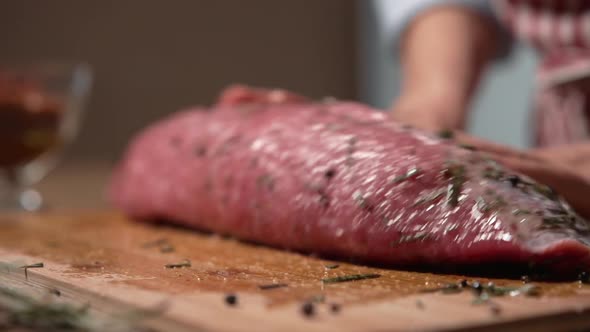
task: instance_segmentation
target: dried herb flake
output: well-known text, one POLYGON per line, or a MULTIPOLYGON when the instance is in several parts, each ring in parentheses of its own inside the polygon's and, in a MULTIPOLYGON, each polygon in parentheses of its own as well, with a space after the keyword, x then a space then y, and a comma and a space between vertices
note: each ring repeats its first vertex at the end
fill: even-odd
POLYGON ((438 132, 438 137, 444 139, 452 139, 454 136, 454 131, 450 129, 444 129, 438 132))
POLYGON ((42 268, 44 267, 44 263, 42 262, 38 262, 40 263, 36 263, 28 265, 21 266, 20 268, 23 268, 24 270, 26 280, 28 280, 28 269, 31 268, 42 268))
POLYGON ((191 267, 191 262, 188 260, 184 260, 184 261, 177 263, 166 264, 165 267, 165 268, 169 269, 182 268, 187 267, 191 267))
POLYGON ((261 290, 268 290, 280 288, 288 287, 288 284, 284 283, 274 283, 272 284, 260 285, 257 287, 261 290))
POLYGON ((378 278, 382 275, 373 273, 368 273, 370 274, 357 274, 340 276, 336 277, 326 278, 321 279, 322 283, 327 284, 346 282, 378 278))

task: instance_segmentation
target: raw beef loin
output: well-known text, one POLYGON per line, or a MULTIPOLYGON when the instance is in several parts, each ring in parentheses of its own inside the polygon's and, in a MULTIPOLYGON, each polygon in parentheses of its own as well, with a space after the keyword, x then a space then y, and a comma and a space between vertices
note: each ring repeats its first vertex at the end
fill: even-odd
POLYGON ((520 174, 516 174, 466 146, 459 146, 443 135, 435 136, 394 123, 383 113, 357 103, 332 100, 314 102, 282 90, 266 90, 235 86, 223 92, 218 104, 211 108, 197 108, 178 113, 144 130, 132 143, 116 171, 111 188, 111 197, 116 206, 132 217, 140 219, 161 219, 273 246, 394 266, 501 266, 539 266, 564 273, 590 267, 590 224, 577 215, 550 189, 520 174))

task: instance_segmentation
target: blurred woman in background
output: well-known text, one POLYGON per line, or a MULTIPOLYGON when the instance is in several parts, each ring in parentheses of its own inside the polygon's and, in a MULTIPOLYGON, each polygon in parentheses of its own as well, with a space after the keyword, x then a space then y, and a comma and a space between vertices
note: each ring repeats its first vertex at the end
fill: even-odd
POLYGON ((395 41, 400 54, 404 77, 401 96, 394 104, 392 116, 397 120, 428 130, 464 129, 471 99, 486 66, 494 59, 508 53, 513 37, 529 44, 539 52, 541 59, 537 72, 534 102, 530 125, 533 133, 534 149, 519 151, 458 133, 458 138, 492 154, 500 161, 556 188, 579 208, 584 206, 585 195, 590 191, 590 1, 580 0, 461 0, 396 0, 383 2, 384 8, 392 13, 395 41))

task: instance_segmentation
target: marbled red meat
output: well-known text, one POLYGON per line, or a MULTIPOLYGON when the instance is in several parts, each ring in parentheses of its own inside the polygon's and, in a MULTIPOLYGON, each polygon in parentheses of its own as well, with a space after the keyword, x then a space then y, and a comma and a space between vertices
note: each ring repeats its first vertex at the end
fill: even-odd
POLYGON ((481 153, 459 146, 452 141, 394 123, 383 113, 358 103, 329 100, 313 102, 289 92, 278 90, 267 91, 237 86, 227 90, 213 108, 196 108, 175 114, 147 128, 134 139, 116 171, 111 190, 113 202, 128 215, 140 219, 162 218, 177 223, 278 247, 360 260, 393 266, 408 265, 466 266, 535 265, 565 272, 590 268, 590 225, 548 188, 523 175, 507 170, 481 153))

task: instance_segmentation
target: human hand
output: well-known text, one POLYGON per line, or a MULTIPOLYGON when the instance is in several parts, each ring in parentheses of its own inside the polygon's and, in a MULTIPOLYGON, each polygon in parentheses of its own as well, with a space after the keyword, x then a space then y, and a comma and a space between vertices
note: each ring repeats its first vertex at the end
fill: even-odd
MULTIPOLYGON (((458 143, 470 145, 482 152, 489 154, 491 158, 499 162, 505 166, 513 170, 529 176, 534 179, 549 186, 554 189, 580 214, 586 217, 590 217, 590 204, 588 204, 588 197, 590 197, 590 176, 587 172, 587 167, 583 168, 556 158, 564 153, 557 148, 529 150, 520 150, 494 143, 463 133, 456 133, 455 138, 458 143)), ((590 159, 590 155, 585 157, 590 159)))

